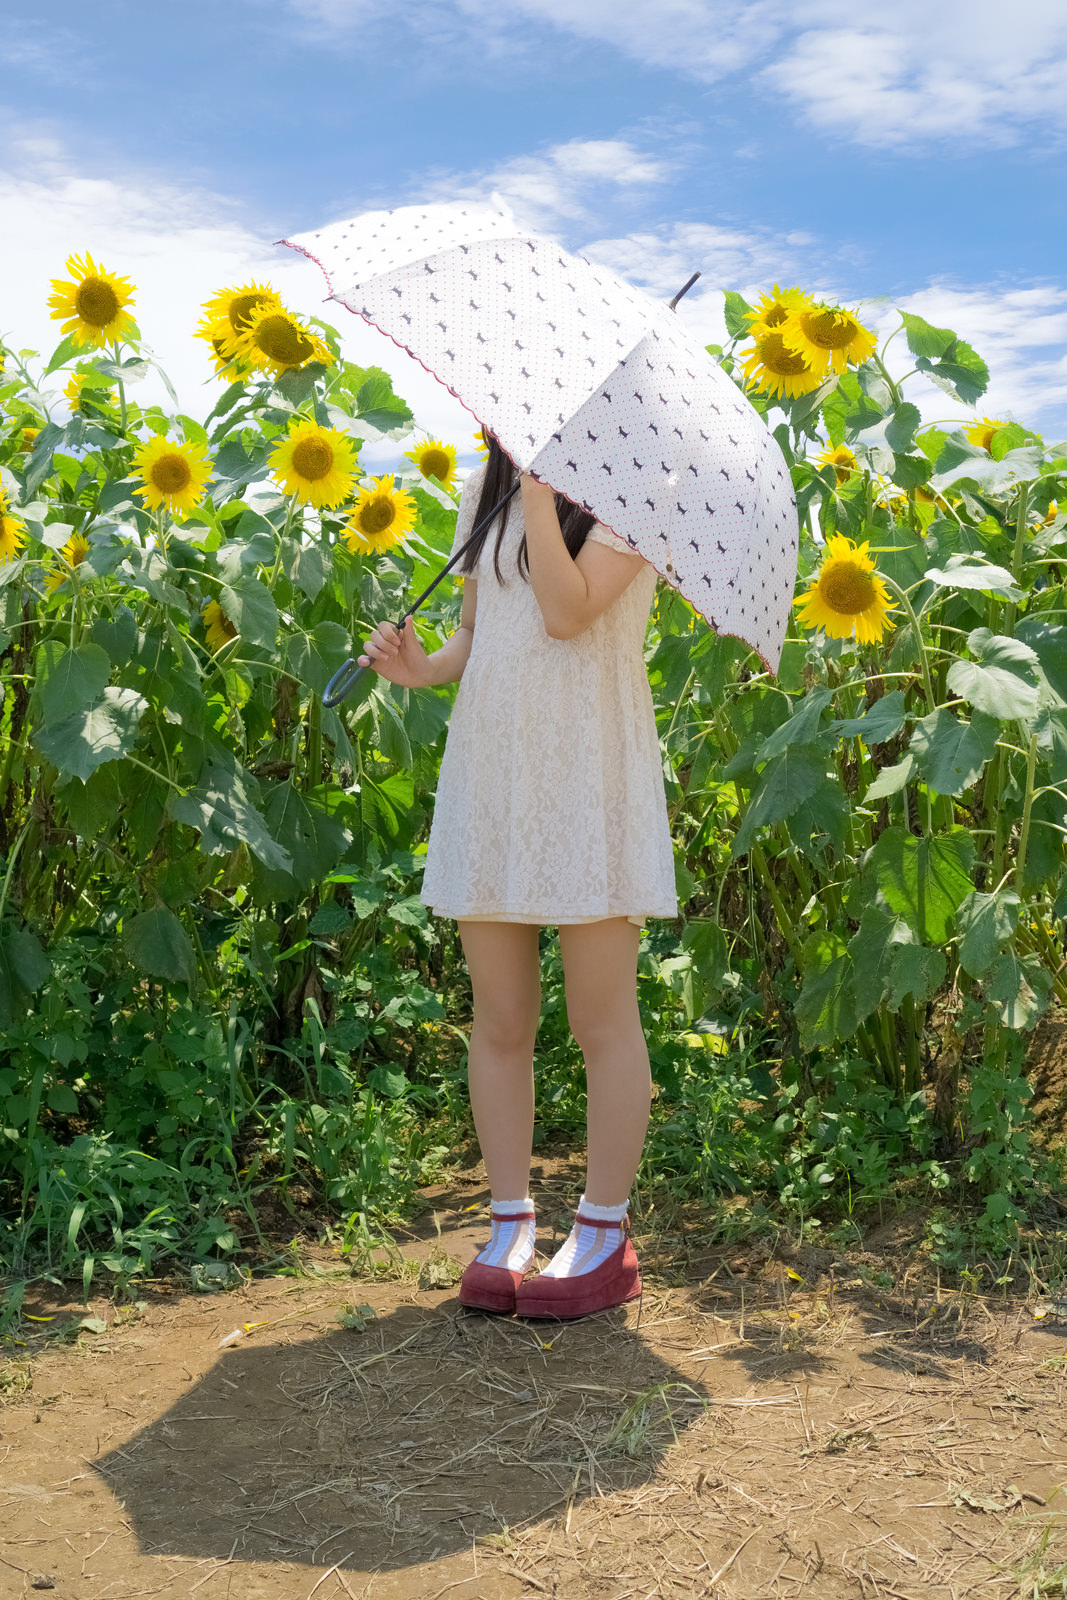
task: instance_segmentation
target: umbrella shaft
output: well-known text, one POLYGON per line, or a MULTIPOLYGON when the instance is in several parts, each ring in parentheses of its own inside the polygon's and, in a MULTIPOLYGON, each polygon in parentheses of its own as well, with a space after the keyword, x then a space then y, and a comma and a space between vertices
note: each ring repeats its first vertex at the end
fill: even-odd
MULTIPOLYGON (((521 480, 517 479, 512 488, 474 528, 469 538, 455 553, 430 584, 408 609, 396 625, 401 630, 406 621, 424 602, 443 578, 456 564, 472 542, 483 530, 491 525, 494 519, 519 490, 521 480)), ((330 680, 322 697, 323 706, 334 707, 352 691, 363 673, 370 669, 366 666, 358 666, 354 658, 348 658, 339 670, 330 680)))

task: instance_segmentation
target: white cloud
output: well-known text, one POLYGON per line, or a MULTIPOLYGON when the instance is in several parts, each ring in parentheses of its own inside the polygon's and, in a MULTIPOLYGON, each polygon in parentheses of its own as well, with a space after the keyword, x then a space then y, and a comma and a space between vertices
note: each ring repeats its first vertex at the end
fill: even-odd
MULTIPOLYGON (((325 283, 317 266, 272 241, 285 229, 281 219, 273 236, 240 222, 238 202, 142 174, 122 179, 88 177, 77 171, 67 151, 50 138, 34 137, 8 142, 8 171, 0 170, 0 209, 7 239, 19 245, 4 252, 6 322, 0 333, 13 349, 32 348, 47 356, 61 339, 60 324, 49 317, 47 305, 51 278, 64 278, 67 255, 88 251, 109 269, 131 278, 137 287, 134 310, 143 336, 174 383, 182 409, 195 417, 207 414, 222 388, 209 374, 206 346, 192 336, 201 316, 201 303, 220 287, 254 278, 271 282, 293 308, 323 318, 339 328, 346 357, 362 365, 379 364, 392 374, 397 390, 410 404, 420 427, 460 442, 465 453, 473 427, 470 416, 447 391, 392 342, 336 304, 324 305, 325 283)), ((173 408, 164 386, 153 375, 136 392, 136 398, 173 408)), ((364 450, 367 461, 394 460, 400 445, 387 441, 364 450)))
POLYGON ((1006 146, 1030 137, 1059 138, 1067 125, 1067 9, 1061 0, 938 0, 895 0, 892 6, 864 9, 851 0, 655 0, 434 0, 289 0, 290 9, 324 29, 355 40, 358 28, 387 17, 408 16, 417 27, 433 22, 435 48, 445 35, 491 55, 502 49, 545 48, 543 39, 523 39, 530 22, 540 22, 575 37, 611 47, 647 65, 708 84, 743 75, 766 98, 787 102, 815 127, 870 146, 915 147, 942 140, 1006 146))
POLYGON ((624 139, 587 140, 576 139, 535 154, 514 158, 477 175, 434 175, 424 197, 439 200, 447 198, 487 198, 496 192, 510 205, 517 219, 529 228, 554 233, 562 223, 588 223, 597 206, 607 201, 612 206, 649 186, 665 181, 672 171, 669 163, 654 159, 624 139))

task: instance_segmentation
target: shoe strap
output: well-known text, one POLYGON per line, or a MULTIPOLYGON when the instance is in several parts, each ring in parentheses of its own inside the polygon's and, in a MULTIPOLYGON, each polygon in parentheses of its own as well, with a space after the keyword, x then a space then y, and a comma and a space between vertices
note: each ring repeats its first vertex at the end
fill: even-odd
POLYGON ((531 1220, 536 1218, 536 1213, 532 1210, 515 1213, 500 1213, 491 1208, 491 1215, 494 1220, 505 1221, 509 1221, 531 1220))

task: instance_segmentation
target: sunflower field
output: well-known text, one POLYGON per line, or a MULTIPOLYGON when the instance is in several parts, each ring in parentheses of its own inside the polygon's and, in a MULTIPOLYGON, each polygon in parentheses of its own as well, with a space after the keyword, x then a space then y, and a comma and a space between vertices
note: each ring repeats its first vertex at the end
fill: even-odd
MULTIPOLYGON (((135 401, 154 364, 134 319, 134 285, 87 257, 71 257, 49 303, 65 337, 48 360, 5 348, 0 379, 0 1221, 7 1269, 135 1275, 174 1255, 223 1280, 240 1246, 239 1214, 258 1234, 262 1203, 327 1205, 353 1239, 440 1173, 471 1132, 463 1084, 470 994, 454 925, 429 918, 418 889, 452 689, 402 689, 372 675, 336 710, 321 706, 325 682, 382 618, 397 619, 448 558, 459 488, 456 445, 423 437, 385 372, 344 361, 335 329, 290 311, 267 283, 220 289, 194 332, 225 389, 206 418, 135 401), (386 439, 398 445, 394 472, 368 475, 359 452, 386 439)), ((952 332, 905 313, 882 347, 856 313, 777 286, 755 306, 727 292, 728 347, 714 351, 775 432, 791 465, 802 520, 801 581, 779 674, 773 679, 744 644, 716 636, 675 591, 661 585, 645 652, 660 730, 682 916, 644 931, 638 985, 658 1094, 638 1188, 656 1182, 705 1203, 739 1192, 832 1232, 855 1207, 907 1192, 929 1210, 929 1248, 1013 1249, 1036 1187, 1062 1185, 1063 1173, 1030 1136, 1025 1056, 1034 1021, 1067 991, 1064 956, 1067 747, 1067 452, 1012 420, 925 421, 905 389, 918 378, 974 409, 989 381, 982 359, 952 332), (912 372, 893 377, 886 345, 905 343, 912 372)), ((582 1075, 567 1028, 558 950, 544 935, 538 1137, 582 1132, 582 1075)), ((416 616, 425 645, 436 649, 458 625, 459 586, 443 583, 416 616)))

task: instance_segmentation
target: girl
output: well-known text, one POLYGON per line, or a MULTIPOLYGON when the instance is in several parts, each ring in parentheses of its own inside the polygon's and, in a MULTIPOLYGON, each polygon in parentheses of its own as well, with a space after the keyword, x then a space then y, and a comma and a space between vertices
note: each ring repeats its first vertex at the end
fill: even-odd
MULTIPOLYGON (((520 492, 472 545, 456 570, 465 578, 460 626, 441 649, 428 655, 410 625, 379 624, 358 659, 395 683, 413 687, 459 681, 440 770, 421 896, 437 915, 455 917, 475 997, 469 1052, 469 1097, 493 1199, 491 1240, 467 1268, 460 1286, 461 1303, 534 1317, 573 1317, 614 1306, 641 1294, 638 1262, 629 1236, 628 1197, 640 1158, 650 1112, 651 1076, 635 991, 640 932, 647 918, 677 916, 673 860, 658 740, 642 650, 657 572, 591 515, 526 474, 520 492), (534 1114, 533 1053, 541 1008, 538 925, 558 926, 569 1024, 584 1057, 588 1089, 587 1180, 571 1233, 542 1273, 525 1278, 535 1253, 535 1208, 528 1191, 534 1114), (495 530, 491 561, 485 547, 495 530)), ((489 459, 468 478, 461 495, 452 554, 515 482, 515 466, 488 432, 489 459)))

